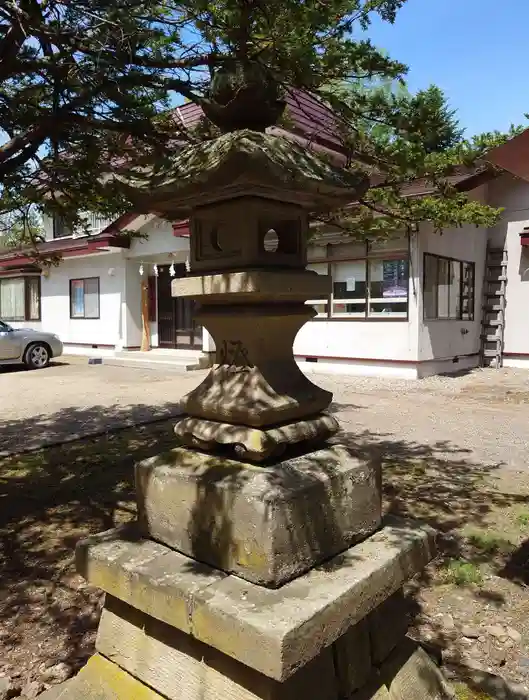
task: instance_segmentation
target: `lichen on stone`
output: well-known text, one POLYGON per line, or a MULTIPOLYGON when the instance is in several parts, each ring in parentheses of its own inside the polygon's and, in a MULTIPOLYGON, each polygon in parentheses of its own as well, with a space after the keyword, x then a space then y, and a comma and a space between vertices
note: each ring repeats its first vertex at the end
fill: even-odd
POLYGON ((218 138, 187 147, 158 173, 149 175, 140 174, 134 179, 128 176, 128 184, 137 196, 147 198, 154 211, 158 203, 178 202, 180 195, 188 201, 190 197, 199 197, 202 191, 210 201, 216 199, 215 192, 221 192, 236 182, 250 182, 255 186, 262 186, 270 191, 288 191, 291 196, 297 193, 307 200, 314 200, 315 209, 332 208, 346 201, 350 202, 364 193, 368 186, 368 178, 362 170, 351 170, 337 166, 325 155, 313 152, 308 148, 284 137, 250 130, 242 130, 223 134, 218 138))
POLYGON ((340 187, 357 186, 364 178, 364 174, 335 166, 326 158, 284 137, 247 130, 225 133, 215 140, 191 146, 181 152, 174 162, 172 172, 165 175, 159 184, 182 183, 198 179, 207 179, 208 174, 217 170, 225 163, 238 155, 246 155, 250 163, 283 172, 297 181, 316 180, 340 187))

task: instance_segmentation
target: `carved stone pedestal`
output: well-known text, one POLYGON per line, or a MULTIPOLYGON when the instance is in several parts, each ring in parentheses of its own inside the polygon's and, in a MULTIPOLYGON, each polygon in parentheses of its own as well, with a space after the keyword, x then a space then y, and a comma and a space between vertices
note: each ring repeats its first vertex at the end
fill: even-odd
POLYGON ((305 270, 264 270, 216 274, 173 280, 172 287, 173 296, 190 296, 202 305, 196 317, 211 333, 216 345, 216 362, 205 380, 182 400, 181 407, 189 415, 175 425, 175 432, 182 444, 214 452, 221 445, 232 449, 232 453, 241 459, 259 462, 279 458, 288 446, 295 445, 310 447, 311 443, 322 443, 339 429, 336 420, 324 412, 333 399, 331 394, 313 384, 301 371, 295 361, 292 350, 295 337, 302 326, 316 314, 304 301, 326 295, 329 290, 330 279, 305 270))

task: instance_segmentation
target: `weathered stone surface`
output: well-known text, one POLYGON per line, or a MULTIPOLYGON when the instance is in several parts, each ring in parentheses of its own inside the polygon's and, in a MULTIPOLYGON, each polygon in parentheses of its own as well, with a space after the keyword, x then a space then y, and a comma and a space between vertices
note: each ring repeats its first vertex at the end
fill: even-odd
POLYGON ((198 563, 162 546, 165 553, 158 561, 160 568, 151 581, 149 564, 138 555, 138 550, 149 561, 148 547, 161 546, 148 543, 120 540, 119 531, 92 538, 89 545, 80 545, 81 573, 113 595, 158 619, 190 633, 193 637, 272 678, 283 681, 329 646, 388 597, 401 588, 404 582, 423 569, 435 554, 435 537, 432 530, 408 521, 395 521, 364 541, 317 568, 278 589, 268 589, 249 583, 236 576, 226 576, 212 581, 207 574, 196 573, 198 563), (184 600, 187 604, 177 603, 181 611, 175 614, 171 608, 172 585, 175 591, 175 601, 184 600), (141 585, 129 583, 137 577, 141 578, 141 585), (189 615, 184 619, 183 610, 189 615))
MULTIPOLYGON (((306 241, 309 228, 307 212, 299 205, 250 195, 235 201, 222 201, 196 208, 189 219, 192 234, 190 268, 194 272, 214 272, 245 269, 251 274, 252 270, 303 271, 306 264, 306 241), (266 235, 271 229, 275 232, 275 244, 271 246, 266 243, 271 237, 266 235), (241 205, 245 213, 241 216, 241 205)), ((217 277, 211 293, 217 295, 224 282, 217 277)), ((189 286, 175 287, 175 295, 180 296, 180 290, 186 295, 190 292, 189 286)), ((240 278, 243 288, 235 281, 236 293, 245 289, 244 278, 240 278)), ((197 290, 199 297, 204 289, 201 284, 197 290)), ((263 291, 261 284, 255 292, 263 291)), ((231 287, 223 291, 231 292, 231 287)), ((273 280, 270 286, 274 288, 273 280)))
POLYGON ((369 624, 373 663, 378 664, 385 660, 397 645, 403 641, 409 627, 408 610, 403 591, 399 590, 374 610, 368 618, 369 624))
MULTIPOLYGON (((388 689, 386 685, 382 684, 380 680, 375 679, 364 687, 355 692, 348 700, 392 700, 388 689)), ((427 700, 427 698, 423 699, 427 700)))
MULTIPOLYGON (((259 269, 181 278, 174 279, 171 283, 172 296, 193 297, 198 301, 210 304, 220 301, 225 304, 253 303, 266 301, 291 302, 322 298, 331 292, 331 277, 324 275, 320 275, 308 270, 259 269)), ((232 314, 238 313, 240 309, 229 307, 232 314)))
POLYGON ((336 640, 333 646, 333 650, 340 697, 348 697, 356 690, 367 684, 372 672, 370 639, 368 618, 364 618, 336 640))
MULTIPOLYGON (((339 424, 333 416, 326 414, 321 414, 306 420, 301 420, 266 429, 261 429, 244 425, 236 425, 198 418, 188 417, 179 420, 175 425, 175 433, 180 443, 186 446, 214 452, 218 451, 220 446, 228 446, 233 448, 234 455, 247 462, 261 463, 282 455, 288 447, 309 441, 321 445, 339 430, 339 424)), ((217 366, 213 371, 221 369, 217 366)))
POLYGON ((380 669, 381 675, 389 688, 391 700, 455 700, 455 695, 443 676, 440 670, 420 646, 411 640, 406 638, 384 663, 380 669))
POLYGON ((127 181, 140 208, 143 195, 145 211, 157 213, 167 220, 179 220, 187 218, 198 206, 251 194, 259 195, 284 202, 290 201, 311 211, 321 210, 327 212, 332 208, 349 204, 363 194, 369 185, 369 180, 363 172, 336 167, 325 158, 284 137, 243 130, 182 150, 166 174, 158 176, 159 184, 153 192, 152 181, 139 178, 134 181, 127 175, 127 181))
POLYGON ((141 532, 189 556, 258 584, 276 587, 306 571, 372 533, 380 525, 381 509, 378 475, 374 466, 351 457, 342 446, 334 446, 263 468, 179 448, 136 465, 136 481, 141 532))
POLYGON ((97 653, 90 659, 77 676, 61 686, 56 687, 39 696, 39 700, 166 700, 163 696, 134 678, 128 673, 112 662, 97 653))
POLYGON ((126 526, 85 539, 78 544, 76 552, 77 570, 92 584, 135 607, 164 621, 183 631, 190 632, 190 618, 195 596, 202 590, 225 577, 224 573, 192 560, 151 540, 140 539, 137 529, 133 526, 126 526))
POLYGON ((96 646, 99 652, 138 679, 170 700, 291 700, 298 697, 307 700, 337 700, 335 672, 331 650, 327 649, 284 683, 280 683, 257 672, 183 633, 142 613, 111 597, 106 603, 101 620, 96 646))
POLYGON ((247 426, 266 427, 313 417, 328 407, 332 400, 332 394, 311 382, 300 370, 293 355, 293 343, 301 327, 316 314, 313 308, 300 302, 295 304, 229 305, 212 304, 203 307, 196 317, 210 332, 215 342, 217 363, 202 383, 181 400, 180 405, 190 416, 247 426))

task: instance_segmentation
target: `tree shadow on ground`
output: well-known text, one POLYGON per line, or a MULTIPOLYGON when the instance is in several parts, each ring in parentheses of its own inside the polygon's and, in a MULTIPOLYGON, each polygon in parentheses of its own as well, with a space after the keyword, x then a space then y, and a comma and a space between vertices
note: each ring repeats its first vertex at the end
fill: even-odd
MULTIPOLYGON (((504 464, 499 463, 483 464, 474 460, 471 451, 446 441, 439 441, 429 445, 397 440, 391 435, 364 433, 344 433, 341 438, 353 456, 379 464, 382 471, 386 514, 418 520, 438 530, 439 556, 433 565, 428 567, 406 587, 411 620, 421 621, 423 611, 420 593, 427 587, 442 585, 443 595, 451 596, 445 574, 453 562, 479 570, 484 566, 495 574, 523 587, 526 585, 529 568, 529 545, 526 541, 514 552, 502 551, 490 537, 491 522, 504 517, 508 510, 529 504, 528 492, 521 493, 512 488, 504 489, 500 477, 504 464), (484 543, 469 536, 471 532, 485 533, 484 543)), ((441 650, 449 650, 450 663, 466 665, 468 661, 468 648, 461 641, 461 635, 456 624, 455 630, 445 629, 442 617, 433 620, 429 618, 428 650, 441 660, 441 650)), ((483 609, 500 610, 508 603, 504 594, 489 588, 489 584, 471 585, 464 583, 463 588, 452 591, 455 597, 467 596, 482 603, 483 609)), ((413 633, 420 638, 420 634, 416 628, 413 633)))
POLYGON ((125 427, 129 421, 155 417, 159 420, 176 412, 174 403, 152 409, 143 405, 126 408, 91 407, 85 411, 68 409, 46 417, 39 416, 0 426, 0 436, 19 434, 21 444, 27 445, 24 436, 29 432, 43 429, 53 436, 64 435, 66 425, 72 422, 102 433, 97 436, 0 460, 0 648, 0 669, 10 674, 21 673, 23 677, 36 673, 35 659, 66 663, 76 671, 92 652, 99 615, 100 592, 87 586, 74 571, 73 556, 76 542, 88 534, 105 530, 136 517, 133 465, 137 461, 174 446, 173 422, 168 420, 111 432, 113 426, 125 427))
POLYGON ((52 414, 44 412, 23 419, 3 420, 0 426, 0 458, 8 454, 37 449, 44 446, 58 444, 88 436, 98 435, 119 429, 178 416, 182 413, 178 402, 168 402, 161 405, 140 404, 130 405, 98 405, 87 407, 69 407, 52 414))
POLYGON ((505 564, 500 573, 500 575, 520 585, 525 586, 529 586, 529 538, 523 541, 510 555, 506 560, 505 564))
POLYGON ((384 494, 387 514, 417 519, 435 528, 440 534, 440 547, 443 555, 453 557, 464 555, 477 563, 490 558, 490 552, 470 551, 461 532, 465 526, 488 527, 488 519, 491 514, 500 510, 529 502, 527 494, 505 492, 494 484, 495 476, 504 465, 500 463, 486 464, 473 460, 471 451, 448 441, 439 441, 428 445, 394 439, 392 435, 379 434, 375 436, 368 431, 361 433, 344 433, 340 439, 348 448, 351 456, 379 464, 382 471, 384 494))
MULTIPOLYGON (((39 672, 26 648, 33 646, 37 658, 50 657, 54 663, 65 662, 76 671, 92 652, 99 615, 100 592, 85 585, 73 568, 73 549, 78 539, 136 518, 133 466, 136 461, 176 446, 170 421, 110 433, 113 418, 123 426, 126 417, 142 415, 152 407, 140 406, 124 409, 94 408, 69 410, 45 418, 39 417, 0 427, 0 436, 38 431, 41 422, 50 435, 60 434, 66 421, 102 428, 104 435, 0 461, 0 658, 8 675, 16 666, 29 676, 39 672)), ((474 463, 470 451, 445 441, 427 445, 399 440, 393 436, 366 432, 341 434, 340 440, 354 457, 382 469, 387 514, 417 518, 441 531, 440 541, 442 557, 464 556, 479 563, 486 555, 470 548, 460 530, 464 525, 486 526, 488 516, 492 511, 528 501, 526 497, 492 488, 487 478, 494 475, 501 465, 474 463)), ((216 512, 205 514, 201 502, 196 503, 194 536, 203 548, 203 538, 218 538, 231 542, 229 500, 219 503, 216 512)), ((312 522, 311 538, 315 541, 330 535, 312 522)), ((174 403, 157 409, 159 418, 175 409, 174 403)), ((431 583, 432 570, 427 570, 417 586, 431 583)), ((300 522, 309 515, 302 507, 295 515, 300 522)), ((233 480, 233 473, 217 474, 217 479, 233 480)), ((204 491, 204 503, 211 505, 211 492, 204 491)))

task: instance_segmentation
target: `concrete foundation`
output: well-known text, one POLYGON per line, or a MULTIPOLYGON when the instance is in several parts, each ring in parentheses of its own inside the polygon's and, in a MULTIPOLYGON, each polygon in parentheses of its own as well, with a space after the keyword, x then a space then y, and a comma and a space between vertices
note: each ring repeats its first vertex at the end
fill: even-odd
POLYGON ((251 582, 271 587, 277 587, 342 551, 371 534, 380 526, 381 516, 380 478, 376 466, 352 457, 344 447, 336 445, 262 467, 179 448, 141 463, 135 468, 141 533, 195 559, 227 572, 232 572, 251 582))

